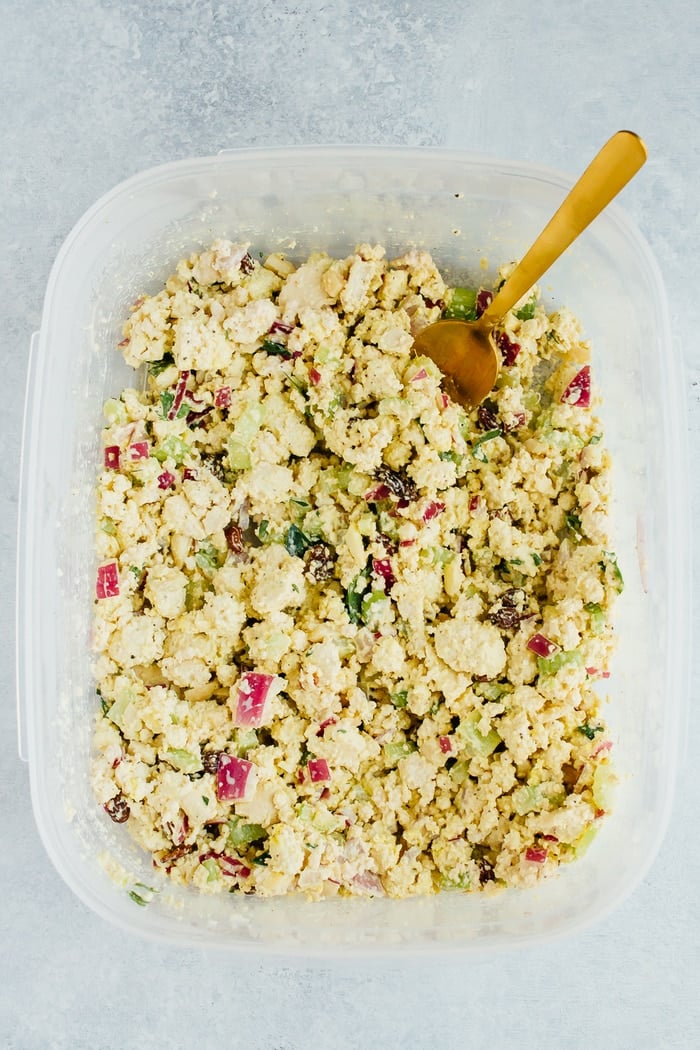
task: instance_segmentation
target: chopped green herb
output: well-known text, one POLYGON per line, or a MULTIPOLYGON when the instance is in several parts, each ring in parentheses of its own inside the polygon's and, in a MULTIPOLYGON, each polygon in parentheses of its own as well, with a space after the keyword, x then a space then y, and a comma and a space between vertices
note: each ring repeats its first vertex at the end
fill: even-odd
POLYGON ((195 555, 195 561, 198 567, 207 575, 212 574, 225 563, 226 554, 221 552, 209 541, 201 541, 195 555))
POLYGON ((605 627, 606 619, 605 614, 600 604, 596 603, 587 603, 584 607, 591 617, 591 628, 594 634, 598 634, 602 633, 605 627))
POLYGON ((161 413, 163 418, 166 420, 176 397, 172 391, 162 391, 160 395, 161 413))
POLYGON ((536 308, 536 299, 532 298, 525 303, 523 307, 515 311, 515 316, 521 320, 529 320, 534 317, 536 308))
POLYGON ((572 512, 567 512, 565 516, 566 525, 577 541, 581 540, 583 536, 582 525, 580 517, 572 512))
POLYGON ((580 732, 590 740, 594 739, 596 733, 600 733, 604 732, 604 726, 592 726, 586 722, 583 725, 577 727, 578 731, 580 732))
POLYGON ((209 805, 210 800, 209 797, 202 795, 201 798, 205 805, 209 805))
POLYGON ((133 890, 128 892, 128 896, 136 903, 140 906, 146 906, 148 902, 144 899, 138 894, 133 890))
POLYGON ((542 558, 541 557, 538 553, 534 552, 531 554, 533 561, 536 566, 540 566, 542 562, 542 558))
POLYGON ((493 440, 502 436, 502 428, 496 428, 486 432, 476 439, 472 446, 472 455, 481 462, 487 463, 488 459, 482 447, 486 442, 493 440))
POLYGON ((389 697, 396 708, 404 708, 407 706, 408 692, 407 690, 400 690, 389 697))
POLYGON ((603 551, 606 560, 599 563, 605 573, 609 565, 612 569, 613 577, 618 592, 622 593, 624 586, 624 580, 615 554, 610 552, 603 551))
POLYGON ((286 358, 290 358, 291 354, 287 347, 283 344, 268 339, 264 339, 260 348, 270 355, 280 356, 286 358))
POLYGON ((288 553, 293 556, 302 557, 306 550, 313 545, 314 540, 305 535, 299 527, 293 524, 288 528, 284 541, 284 545, 288 553))
POLYGON ((361 621, 362 597, 363 592, 366 587, 369 579, 365 573, 359 573, 352 582, 346 592, 345 597, 345 605, 351 624, 359 625, 361 621))

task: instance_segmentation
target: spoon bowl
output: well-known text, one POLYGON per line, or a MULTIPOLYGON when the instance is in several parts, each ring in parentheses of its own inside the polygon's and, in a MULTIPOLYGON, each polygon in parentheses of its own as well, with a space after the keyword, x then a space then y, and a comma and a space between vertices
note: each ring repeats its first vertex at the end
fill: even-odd
POLYGON ((468 408, 476 406, 487 397, 497 380, 502 357, 493 337, 494 330, 507 314, 641 168, 648 155, 641 138, 632 131, 619 131, 608 140, 573 187, 555 214, 477 320, 442 319, 425 327, 414 339, 414 349, 434 362, 445 377, 444 387, 450 397, 468 408))

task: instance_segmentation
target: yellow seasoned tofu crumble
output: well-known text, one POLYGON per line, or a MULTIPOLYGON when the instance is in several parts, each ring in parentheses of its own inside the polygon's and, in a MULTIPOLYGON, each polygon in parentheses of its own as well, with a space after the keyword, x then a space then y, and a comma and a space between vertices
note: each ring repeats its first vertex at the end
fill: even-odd
POLYGON ((473 316, 486 307, 491 291, 448 287, 428 252, 413 249, 389 261, 382 247, 362 244, 346 259, 315 253, 298 266, 278 253, 256 261, 246 245, 223 240, 181 262, 161 292, 135 302, 119 346, 127 362, 148 378, 105 404, 104 465, 97 482, 97 569, 94 635, 98 696, 92 781, 97 800, 173 880, 213 893, 393 896, 530 885, 582 853, 611 804, 610 741, 596 683, 608 676, 613 637, 609 613, 623 582, 608 536, 609 459, 591 391, 589 352, 577 319, 564 309, 548 314, 535 291, 509 314, 496 334, 503 362, 497 386, 483 404, 468 413, 444 393, 436 366, 412 351, 415 333, 442 316, 473 316))

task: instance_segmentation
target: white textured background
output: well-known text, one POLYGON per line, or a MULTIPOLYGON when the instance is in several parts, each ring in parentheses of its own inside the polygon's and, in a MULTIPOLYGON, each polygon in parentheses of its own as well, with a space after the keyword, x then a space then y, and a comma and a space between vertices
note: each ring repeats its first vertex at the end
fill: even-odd
MULTIPOLYGON (((343 142, 398 143, 462 147, 579 172, 612 131, 627 126, 642 133, 650 149, 649 164, 621 198, 657 254, 669 292, 675 342, 685 357, 690 438, 695 449, 700 428, 699 206, 700 8, 695 0, 538 0, 393 0, 298 0, 137 0, 0 0, 0 268, 3 385, 0 460, 1 677, 0 692, 0 1046, 15 1048, 246 1048, 268 1050, 411 1048, 642 1050, 700 1047, 700 841, 697 763, 700 729, 691 712, 689 747, 670 830, 654 867, 631 899, 587 933, 541 948, 491 957, 481 963, 334 967, 254 960, 244 962, 145 944, 106 925, 72 896, 52 868, 39 841, 31 812, 27 770, 17 759, 15 741, 12 598, 20 423, 29 334, 38 327, 45 283, 55 252, 77 218, 96 198, 126 176, 155 163, 235 146, 343 142)), ((691 492, 697 518, 700 473, 694 456, 691 492)), ((700 672, 694 668, 692 693, 697 696, 700 672)))

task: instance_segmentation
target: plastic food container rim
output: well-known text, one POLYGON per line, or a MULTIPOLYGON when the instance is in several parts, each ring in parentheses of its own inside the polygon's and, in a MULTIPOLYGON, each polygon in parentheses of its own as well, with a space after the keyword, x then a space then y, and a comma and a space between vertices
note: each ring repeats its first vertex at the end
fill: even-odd
MULTIPOLYGON (((234 160, 239 167, 258 167, 268 161, 271 168, 281 163, 311 166, 323 161, 331 165, 369 161, 413 160, 427 171, 431 163, 463 165, 466 172, 490 172, 555 186, 566 193, 576 177, 542 164, 512 160, 475 152, 435 147, 351 144, 222 149, 216 154, 179 159, 146 168, 126 178, 99 197, 74 224, 58 250, 48 278, 43 306, 41 328, 32 338, 25 395, 19 475, 19 497, 16 590, 16 653, 18 738, 20 757, 31 764, 33 745, 33 721, 26 681, 22 645, 26 632, 26 608, 22 588, 25 565, 23 558, 29 551, 23 534, 29 485, 27 466, 29 444, 37 437, 32 384, 47 335, 47 318, 61 270, 83 232, 100 219, 101 212, 122 196, 137 194, 142 188, 206 170, 234 160)), ((660 340, 668 349, 666 403, 665 420, 669 447, 675 451, 679 476, 687 476, 688 448, 681 354, 673 354, 667 303, 660 269, 645 237, 620 204, 612 203, 605 210, 606 220, 615 224, 635 247, 652 286, 660 293, 656 303, 660 340)), ((682 649, 677 670, 677 743, 686 742, 690 677, 690 651, 691 593, 686 581, 690 576, 690 511, 688 499, 679 493, 673 506, 667 507, 667 517, 676 541, 675 569, 669 580, 669 596, 677 601, 675 623, 681 634, 682 649)), ((669 822, 677 769, 673 770, 666 806, 644 868, 625 889, 624 898, 632 892, 655 859, 669 822)), ((488 954, 507 946, 461 943, 435 945, 435 950, 449 957, 461 954, 488 954)), ((369 956, 366 950, 304 946, 289 953, 306 957, 369 956)), ((123 928, 136 929, 123 922, 93 894, 82 896, 84 901, 100 915, 123 928)), ((171 938, 156 931, 141 930, 141 935, 162 943, 201 944, 196 938, 171 938)), ((526 939, 529 945, 567 936, 576 930, 571 927, 526 939)), ((40 833, 50 857, 64 879, 74 888, 45 833, 40 833)), ((373 945, 371 956, 379 959, 396 956, 401 949, 388 945, 383 949, 373 945)), ((259 945, 260 954, 278 954, 290 951, 290 946, 259 945)), ((622 898, 618 895, 596 914, 596 921, 616 908, 622 898)), ((252 946, 233 943, 208 946, 228 950, 249 951, 252 946)), ((35 776, 31 776, 33 807, 37 809, 35 776)), ((425 943, 419 949, 421 956, 435 954, 425 943)), ((685 756, 678 753, 679 766, 685 756)))

